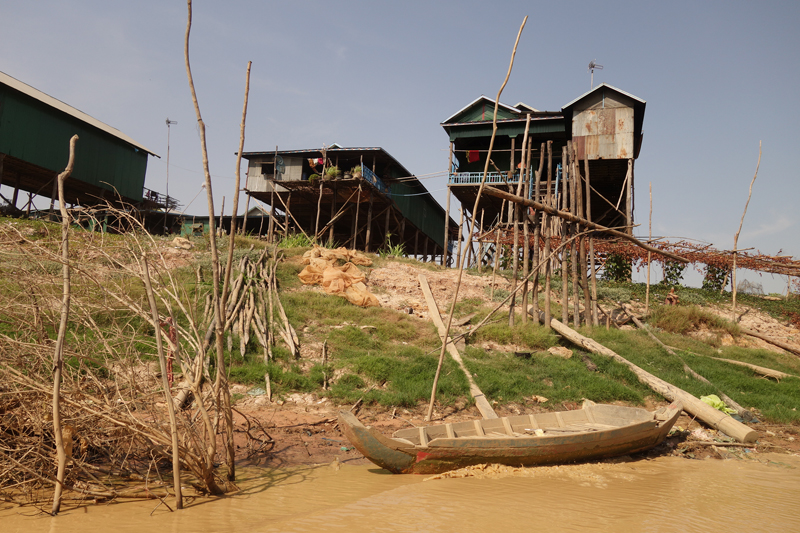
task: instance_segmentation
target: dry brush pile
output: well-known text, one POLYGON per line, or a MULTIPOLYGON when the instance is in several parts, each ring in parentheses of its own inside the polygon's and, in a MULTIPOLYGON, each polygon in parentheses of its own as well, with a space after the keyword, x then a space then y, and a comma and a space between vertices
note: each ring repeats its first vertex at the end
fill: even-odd
MULTIPOLYGON (((170 491, 165 475, 172 472, 172 435, 162 373, 157 356, 160 350, 175 360, 176 376, 169 395, 175 408, 178 448, 184 484, 192 484, 198 493, 222 493, 233 485, 215 470, 225 453, 218 453, 218 436, 226 434, 223 396, 230 393, 215 375, 215 357, 210 347, 215 334, 214 315, 202 269, 169 270, 163 244, 147 235, 130 218, 131 232, 118 237, 70 229, 71 306, 64 345, 60 395, 60 419, 67 465, 63 486, 69 499, 104 499, 124 497, 165 497, 170 491), (148 303, 148 280, 157 306, 155 318, 148 303)), ((53 354, 61 312, 60 237, 49 224, 6 223, 0 226, 0 360, 0 499, 22 503, 40 502, 51 497, 56 483, 56 442, 51 404, 54 384, 53 354)), ((274 331, 291 339, 293 333, 285 320, 271 320, 282 311, 274 282, 275 262, 266 251, 251 251, 241 253, 225 312, 225 331, 236 330, 243 339, 254 330, 268 358, 274 331)), ((269 436, 248 431, 248 438, 269 442, 269 436)))

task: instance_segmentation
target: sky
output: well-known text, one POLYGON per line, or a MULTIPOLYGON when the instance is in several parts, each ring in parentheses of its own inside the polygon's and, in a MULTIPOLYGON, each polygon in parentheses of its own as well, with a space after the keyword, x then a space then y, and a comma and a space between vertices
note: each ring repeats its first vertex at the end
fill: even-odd
MULTIPOLYGON (((538 2, 410 1, 271 1, 194 1, 189 55, 201 112, 205 123, 216 210, 226 196, 226 214, 230 214, 247 62, 252 62, 244 151, 315 148, 336 142, 344 146, 381 146, 416 175, 440 174, 423 182, 440 204, 445 204, 448 139, 439 123, 482 94, 494 99, 506 74, 516 34, 524 17, 528 15, 509 82, 499 100, 512 106, 521 101, 540 110, 557 110, 590 89, 589 60, 604 66, 594 74, 594 84, 607 83, 647 101, 642 149, 635 168, 635 234, 648 235, 649 184, 653 191, 652 235, 690 239, 730 251, 741 219, 762 141, 762 158, 738 244, 768 254, 800 255, 800 165, 793 161, 798 146, 800 69, 794 64, 800 45, 800 2, 538 2)), ((162 157, 149 159, 145 187, 176 197, 190 215, 206 211, 199 135, 184 64, 185 1, 38 0, 0 5, 0 70, 118 129, 162 157), (178 122, 169 129, 170 167, 167 185, 167 118, 178 122)), ((767 292, 786 292, 787 277, 742 272, 738 275, 762 284, 767 292)), ((700 284, 700 275, 688 274, 688 284, 700 284)))

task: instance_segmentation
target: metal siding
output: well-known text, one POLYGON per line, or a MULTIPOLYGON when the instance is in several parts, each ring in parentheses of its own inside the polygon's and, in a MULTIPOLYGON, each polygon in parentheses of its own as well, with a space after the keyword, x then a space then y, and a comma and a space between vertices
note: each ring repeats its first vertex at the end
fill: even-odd
POLYGON ((429 194, 418 196, 409 196, 425 192, 421 187, 400 183, 391 183, 392 198, 402 214, 418 228, 441 247, 443 247, 445 219, 440 206, 429 194))
POLYGON ((109 190, 116 190, 124 197, 134 200, 141 200, 147 164, 147 153, 132 146, 88 124, 39 102, 12 89, 0 85, 0 151, 9 155, 55 172, 62 172, 69 158, 69 139, 75 134, 79 135, 72 178, 109 190))

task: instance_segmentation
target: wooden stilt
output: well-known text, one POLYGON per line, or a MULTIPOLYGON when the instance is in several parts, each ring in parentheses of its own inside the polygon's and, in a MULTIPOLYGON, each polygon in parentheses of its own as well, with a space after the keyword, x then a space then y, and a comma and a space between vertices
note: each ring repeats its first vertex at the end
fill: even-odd
MULTIPOLYGON (((552 229, 552 221, 550 215, 543 214, 544 219, 545 241, 544 255, 546 262, 544 266, 545 270, 545 300, 544 319, 546 327, 550 328, 551 310, 551 269, 552 262, 550 258, 552 229)), ((551 206, 553 202, 552 193, 552 141, 547 141, 547 182, 546 205, 551 206)))
MULTIPOLYGON (((335 183, 332 187, 333 191, 331 202, 330 215, 330 219, 332 222, 336 213, 336 206, 337 188, 335 183)), ((329 245, 333 246, 334 236, 334 231, 335 223, 331 223, 329 231, 328 240, 329 245)))
MULTIPOLYGON (((540 247, 541 231, 541 213, 535 211, 534 216, 534 250, 533 267, 536 272, 534 276, 531 291, 533 318, 536 323, 539 323, 539 278, 542 271, 541 266, 541 251, 540 247)), ((545 143, 540 144, 539 161, 539 165, 537 171, 535 172, 534 195, 538 202, 541 200, 541 179, 544 166, 545 143)))
MULTIPOLYGON (((565 222, 561 224, 561 241, 562 245, 561 254, 562 302, 562 321, 565 325, 569 323, 569 299, 567 262, 568 252, 566 247, 562 247, 569 237, 569 229, 570 225, 565 222)), ((562 169, 562 178, 561 209, 565 211, 568 210, 568 206, 567 193, 568 189, 567 184, 569 177, 569 165, 568 150, 566 146, 562 149, 561 165, 562 169)))
POLYGON ((390 206, 386 211, 385 222, 384 235, 384 239, 383 246, 387 248, 390 244, 390 234, 389 229, 390 217, 392 209, 390 206))
MULTIPOLYGON (((12 198, 12 206, 16 207, 19 189, 20 181, 20 177, 18 173, 15 183, 15 186, 12 198)), ((29 216, 30 210, 30 206, 32 198, 32 193, 29 193, 29 202, 27 208, 28 217, 29 216)))
POLYGON ((374 191, 370 189, 370 196, 369 200, 367 220, 365 238, 365 252, 369 253, 370 251, 371 231, 372 227, 373 207, 374 191))
MULTIPOLYGON (((479 275, 482 272, 482 268, 483 264, 485 247, 483 238, 480 239, 478 244, 479 248, 479 255, 477 265, 479 275)), ((485 210, 481 209, 480 227, 479 232, 483 237, 484 229, 484 211, 485 210)))
POLYGON ((500 229, 499 224, 495 231, 496 236, 495 239, 495 246, 493 262, 493 269, 491 286, 490 293, 490 299, 493 300, 495 285, 496 274, 499 262, 501 257, 500 250, 500 229))
POLYGON ((428 245, 429 239, 426 234, 424 241, 423 261, 426 262, 428 261, 428 245))
MULTIPOLYGON (((579 241, 573 240, 570 247, 571 251, 573 295, 573 321, 576 328, 580 327, 581 321, 578 275, 579 259, 579 241)), ((570 140, 568 146, 572 168, 572 178, 570 181, 570 213, 575 216, 578 216, 578 200, 577 196, 580 188, 579 184, 581 179, 574 146, 570 140)), ((580 224, 574 223, 572 227, 573 236, 577 235, 581 230, 580 224)))
POLYGON ((246 200, 245 210, 242 223, 240 234, 245 235, 247 233, 246 229, 249 210, 250 199, 250 195, 246 194, 247 197, 246 200))
MULTIPOLYGON (((591 304, 587 275, 588 268, 587 263, 587 238, 584 236, 580 238, 579 249, 579 278, 581 286, 583 290, 584 312, 583 322, 586 324, 592 324, 591 304)), ((581 182, 576 184, 577 194, 578 216, 585 219, 585 213, 586 211, 584 193, 584 184, 582 180, 581 182)), ((580 165, 580 160, 575 163, 580 165)), ((584 174, 586 169, 584 167, 584 174)))
MULTIPOLYGON (((594 249, 594 239, 591 235, 589 238, 589 272, 591 287, 591 308, 592 326, 599 326, 599 320, 597 306, 597 290, 595 264, 594 249)), ((590 170, 588 157, 585 154, 584 158, 586 175, 585 181, 586 195, 586 219, 592 223, 591 206, 591 191, 590 170)))
POLYGON ((626 181, 626 222, 627 226, 626 231, 629 235, 633 235, 633 226, 632 213, 633 209, 632 198, 633 169, 634 161, 632 158, 628 160, 628 178, 626 181))
POLYGON ((286 208, 286 217, 284 223, 284 229, 285 237, 288 237, 290 231, 292 218, 290 209, 291 207, 291 200, 292 194, 291 189, 287 197, 286 208))
MULTIPOLYGON (((449 233, 450 211, 450 199, 451 195, 449 179, 453 166, 452 167, 453 155, 453 144, 451 141, 449 148, 448 173, 447 195, 445 219, 444 242, 444 248, 442 256, 442 266, 447 267, 449 247, 449 233)), ((415 248, 416 250, 416 243, 415 248)))
MULTIPOLYGON (((530 253, 530 242, 529 219, 528 215, 529 209, 523 206, 523 214, 522 218, 523 228, 523 239, 524 243, 523 254, 523 277, 522 300, 522 307, 524 310, 528 309, 529 291, 530 253)), ((524 173, 524 179, 521 174, 521 180, 523 184, 522 192, 524 197, 528 198, 530 189, 529 174, 531 165, 532 145, 532 139, 528 139, 526 144, 523 148, 526 152, 523 159, 524 161, 522 172, 524 173)), ((523 311, 523 323, 528 323, 528 313, 523 311)))
POLYGON ((357 236, 359 231, 359 227, 358 222, 359 218, 361 191, 361 184, 359 184, 358 189, 357 197, 356 210, 354 221, 354 225, 351 248, 354 251, 357 247, 357 236))
POLYGON ((461 263, 461 257, 462 235, 462 231, 464 220, 464 214, 463 207, 460 207, 459 210, 460 216, 460 220, 458 228, 456 263, 455 268, 459 270, 461 263))
POLYGON ((420 230, 418 228, 415 232, 414 247, 413 251, 415 259, 419 259, 419 251, 418 246, 420 230))

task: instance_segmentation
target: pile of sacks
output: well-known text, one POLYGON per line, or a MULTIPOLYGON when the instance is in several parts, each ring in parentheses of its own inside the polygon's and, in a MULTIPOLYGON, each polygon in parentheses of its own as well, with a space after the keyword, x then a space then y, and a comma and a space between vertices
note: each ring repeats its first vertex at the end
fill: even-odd
POLYGON ((316 245, 303 255, 302 263, 307 265, 298 275, 302 283, 310 285, 321 284, 326 293, 339 295, 344 297, 353 304, 363 307, 380 306, 377 298, 369 291, 364 283, 365 276, 356 265, 368 266, 372 264, 371 260, 359 252, 347 250, 344 246, 333 250, 320 247, 316 245), (340 266, 335 266, 339 259, 345 263, 340 266))

